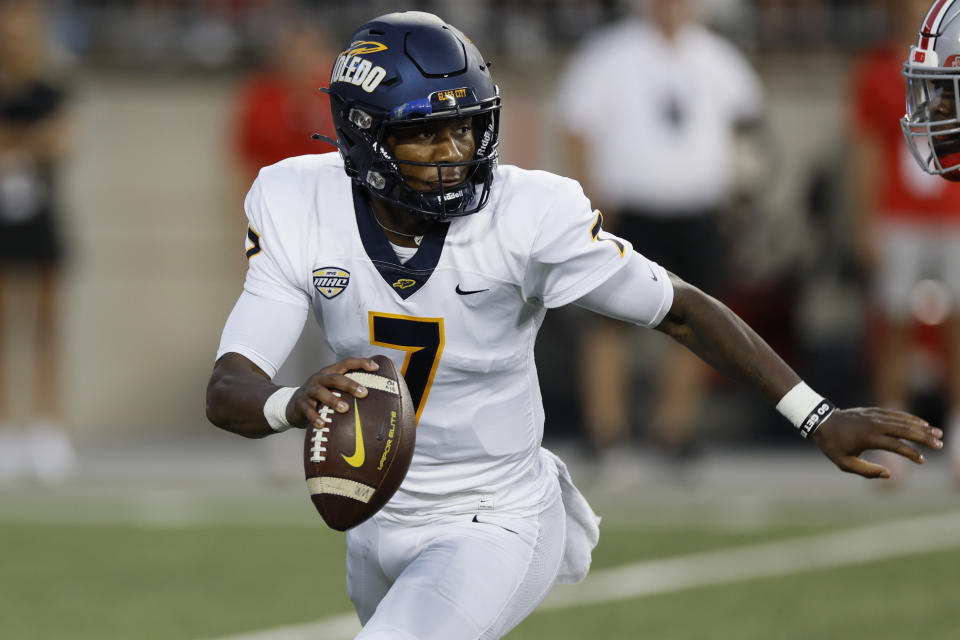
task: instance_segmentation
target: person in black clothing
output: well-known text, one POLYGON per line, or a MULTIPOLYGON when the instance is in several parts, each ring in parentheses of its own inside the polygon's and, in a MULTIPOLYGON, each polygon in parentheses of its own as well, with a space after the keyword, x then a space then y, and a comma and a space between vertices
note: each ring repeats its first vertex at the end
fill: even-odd
POLYGON ((61 407, 60 352, 57 327, 59 315, 59 289, 63 247, 58 231, 55 190, 58 166, 68 144, 64 89, 44 77, 44 27, 42 7, 38 2, 27 0, 0 0, 0 355, 11 354, 14 339, 19 343, 23 338, 10 332, 20 326, 6 327, 3 321, 15 315, 33 319, 33 351, 34 363, 33 404, 26 424, 14 425, 8 384, 2 375, 11 368, 0 356, 0 480, 30 472, 44 480, 55 480, 71 470, 74 459, 72 445, 62 426, 61 407))

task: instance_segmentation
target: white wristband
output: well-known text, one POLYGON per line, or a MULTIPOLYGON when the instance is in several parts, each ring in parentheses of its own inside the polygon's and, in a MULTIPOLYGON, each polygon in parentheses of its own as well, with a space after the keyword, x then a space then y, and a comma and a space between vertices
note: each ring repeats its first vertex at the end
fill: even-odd
POLYGON ((816 430, 832 413, 835 409, 834 405, 809 387, 805 382, 801 381, 782 397, 776 406, 778 411, 800 430, 801 434, 804 438, 809 438, 816 430))
POLYGON ((270 427, 277 432, 286 431, 294 426, 287 421, 286 414, 286 409, 290 400, 299 387, 282 387, 268 397, 264 405, 263 412, 265 418, 270 427))

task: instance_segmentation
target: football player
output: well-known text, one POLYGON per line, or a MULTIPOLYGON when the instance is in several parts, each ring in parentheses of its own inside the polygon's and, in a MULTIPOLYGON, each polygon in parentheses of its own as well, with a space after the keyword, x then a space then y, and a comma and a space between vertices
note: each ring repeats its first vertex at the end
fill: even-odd
MULTIPOLYGON (((907 112, 901 120, 901 127, 915 159, 925 171, 953 182, 960 182, 960 112, 956 99, 960 91, 960 3, 955 0, 936 0, 930 7, 921 25, 917 44, 911 48, 903 69, 907 82, 906 97, 907 112)), ((949 390, 946 395, 949 414, 946 430, 960 434, 960 219, 955 215, 951 218, 937 219, 925 229, 919 243, 916 269, 925 269, 924 277, 931 277, 930 270, 943 285, 951 297, 950 313, 945 322, 949 390)), ((960 441, 951 440, 950 454, 951 470, 955 480, 960 486, 960 441)), ((900 259, 904 269, 910 269, 911 261, 900 259)))
POLYGON ((955 0, 936 0, 930 8, 921 27, 917 44, 911 48, 903 72, 907 80, 906 102, 907 112, 901 120, 901 127, 915 159, 924 170, 952 181, 960 181, 960 115, 956 100, 960 78, 960 3, 955 0))
POLYGON ((419 418, 416 450, 406 479, 383 510, 347 533, 347 588, 363 626, 361 640, 494 639, 505 635, 537 606, 553 583, 583 579, 598 535, 597 519, 571 482, 563 463, 541 447, 544 419, 533 355, 534 340, 547 309, 571 303, 670 335, 717 368, 757 388, 841 469, 870 477, 887 476, 888 470, 857 457, 866 449, 888 449, 919 463, 924 459, 911 442, 940 449, 941 432, 912 415, 879 409, 837 409, 807 386, 757 335, 726 307, 637 253, 626 241, 602 231, 601 219, 576 182, 544 172, 497 165, 501 100, 484 59, 469 38, 431 13, 405 12, 385 15, 359 27, 335 64, 328 89, 340 153, 292 158, 262 170, 247 198, 249 268, 243 291, 226 324, 207 394, 207 415, 215 425, 250 438, 319 422, 318 404, 345 412, 347 405, 334 391, 364 397, 366 390, 342 374, 350 368, 375 369, 367 354, 387 354, 402 368, 419 418), (277 388, 270 380, 290 350, 311 310, 340 361, 318 371, 297 388, 277 388))

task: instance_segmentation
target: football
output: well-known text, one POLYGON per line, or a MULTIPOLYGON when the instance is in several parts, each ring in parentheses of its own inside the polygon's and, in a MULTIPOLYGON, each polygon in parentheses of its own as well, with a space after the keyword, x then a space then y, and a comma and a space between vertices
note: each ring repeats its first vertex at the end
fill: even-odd
POLYGON ((326 406, 320 406, 321 417, 329 421, 321 428, 312 426, 305 430, 304 461, 306 482, 313 503, 327 525, 336 530, 344 531, 361 523, 378 511, 394 494, 406 475, 414 451, 416 420, 411 398, 403 377, 388 357, 378 355, 371 358, 380 365, 377 371, 352 370, 344 374, 368 389, 368 395, 363 398, 349 397, 350 407, 346 413, 338 413, 326 406))

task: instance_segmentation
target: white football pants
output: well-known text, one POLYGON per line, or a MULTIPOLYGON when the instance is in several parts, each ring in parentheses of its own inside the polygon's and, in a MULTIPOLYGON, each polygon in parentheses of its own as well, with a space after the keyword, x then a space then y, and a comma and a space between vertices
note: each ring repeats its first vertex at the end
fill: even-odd
POLYGON ((364 627, 356 640, 498 640, 530 614, 548 593, 560 566, 565 542, 565 514, 560 494, 535 517, 520 519, 484 514, 445 517, 418 525, 397 524, 375 517, 347 532, 347 590, 364 627))

